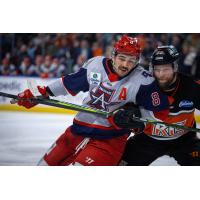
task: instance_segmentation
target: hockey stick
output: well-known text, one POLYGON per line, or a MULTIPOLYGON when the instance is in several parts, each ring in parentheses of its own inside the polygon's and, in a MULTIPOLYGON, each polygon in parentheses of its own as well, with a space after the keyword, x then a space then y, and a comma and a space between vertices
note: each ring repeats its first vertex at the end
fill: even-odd
MULTIPOLYGON (((30 98, 29 101, 40 104, 47 105, 60 108, 68 109, 77 111, 81 111, 83 112, 95 114, 105 118, 108 118, 111 114, 111 113, 97 109, 89 107, 89 106, 78 105, 66 102, 62 102, 57 100, 50 99, 46 99, 37 97, 38 98, 30 98)), ((16 95, 6 93, 2 92, 0 92, 0 96, 3 96, 9 98, 16 100, 18 100, 18 96, 16 95)), ((14 101, 12 100, 11 104, 12 103, 16 103, 18 101, 14 101)), ((27 102, 27 99, 23 99, 26 100, 27 102)))
MULTIPOLYGON (((49 99, 38 98, 40 97, 36 98, 30 98, 29 100, 39 104, 47 105, 55 107, 73 110, 78 111, 80 111, 93 114, 100 116, 104 118, 108 118, 108 117, 113 115, 113 112, 108 112, 93 108, 92 108, 88 106, 78 105, 66 102, 62 102, 57 100, 49 99)), ((198 128, 193 128, 185 126, 174 124, 167 123, 159 121, 141 118, 136 117, 132 116, 135 121, 154 124, 159 124, 174 128, 187 130, 189 131, 200 132, 200 129, 198 128)), ((18 96, 2 92, 0 92, 0 96, 5 96, 3 97, 11 98, 17 100, 18 98, 18 96)), ((133 123, 133 128, 135 128, 134 125, 133 123)), ((27 100, 26 98, 25 100, 27 100)))

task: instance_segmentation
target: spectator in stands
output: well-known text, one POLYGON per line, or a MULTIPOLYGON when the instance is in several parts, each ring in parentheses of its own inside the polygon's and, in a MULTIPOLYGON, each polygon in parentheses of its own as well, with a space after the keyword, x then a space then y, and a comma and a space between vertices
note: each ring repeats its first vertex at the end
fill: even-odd
POLYGON ((72 48, 71 47, 70 52, 71 56, 74 61, 75 62, 80 54, 80 41, 75 37, 73 41, 72 48))
POLYGON ((27 47, 24 43, 20 48, 20 49, 17 56, 18 56, 18 64, 21 64, 23 61, 25 57, 29 57, 27 50, 27 47))
POLYGON ((59 59, 55 57, 53 59, 51 55, 46 55, 44 61, 45 62, 41 65, 40 65, 39 69, 40 77, 43 78, 47 78, 60 77, 65 74, 66 69, 65 65, 61 64, 59 59))
MULTIPOLYGON (((54 61, 64 65, 65 67, 64 73, 70 73, 79 69, 82 57, 88 59, 93 56, 104 55, 110 58, 111 50, 110 46, 112 46, 120 35, 119 33, 80 33, 63 34, 65 33, 49 34, 40 33, 38 34, 0 34, 1 46, 0 58, 5 58, 7 54, 10 54, 9 61, 14 65, 17 70, 24 67, 21 66, 25 57, 31 58, 30 62, 35 65, 36 70, 36 74, 43 76, 41 77, 49 76, 47 71, 51 71, 49 66, 45 64, 39 67, 36 63, 36 58, 38 54, 43 56, 48 54, 59 59, 54 61), (39 68, 44 68, 40 71, 38 71, 39 68)), ((183 67, 179 70, 184 73, 199 77, 200 75, 196 75, 200 70, 197 64, 196 64, 199 57, 200 41, 200 34, 198 33, 189 34, 173 33, 153 33, 137 34, 131 33, 129 35, 142 39, 142 64, 147 70, 152 49, 155 49, 159 45, 173 44, 178 50, 180 54, 179 66, 183 67)), ((0 61, 3 65, 3 60, 0 61)), ((53 59, 51 59, 51 66, 53 59)), ((55 68, 53 64, 52 69, 55 68)), ((56 73, 52 73, 56 76, 56 73)))
POLYGON ((28 57, 24 57, 22 62, 19 68, 20 71, 22 75, 27 76, 37 76, 36 69, 35 67, 31 62, 30 58, 27 56, 28 57))
POLYGON ((101 48, 98 42, 94 42, 92 46, 92 57, 100 56, 103 55, 103 51, 102 46, 101 48))
POLYGON ((195 33, 191 34, 187 34, 184 39, 182 45, 182 55, 181 60, 182 68, 179 70, 183 73, 195 76, 196 71, 195 62, 197 56, 198 58, 198 50, 200 47, 200 34, 198 33, 195 33))
POLYGON ((40 73, 40 77, 42 78, 46 78, 53 77, 53 75, 55 68, 52 68, 52 56, 50 55, 46 55, 44 59, 44 62, 39 69, 40 73))
POLYGON ((170 45, 171 44, 176 47, 176 48, 179 52, 183 49, 181 49, 182 43, 182 38, 180 34, 174 34, 176 33, 172 34, 171 39, 170 45))
POLYGON ((16 75, 17 75, 17 71, 15 66, 12 64, 10 62, 9 58, 6 58, 6 57, 2 60, 2 64, 0 66, 0 75, 6 76, 13 75, 11 76, 16 75))
POLYGON ((151 56, 154 50, 154 45, 153 41, 148 38, 145 38, 143 41, 143 48, 142 55, 140 60, 140 64, 147 70, 149 69, 149 65, 151 58, 151 56))
POLYGON ((191 75, 193 74, 193 70, 192 67, 195 61, 195 59, 197 55, 197 53, 194 47, 190 46, 186 44, 184 45, 183 46, 181 60, 182 61, 180 61, 182 65, 179 69, 180 72, 184 74, 191 75))
POLYGON ((68 58, 70 57, 70 50, 68 44, 67 38, 66 37, 62 37, 60 40, 60 47, 57 52, 55 56, 59 57, 63 57, 68 58))
POLYGON ((34 64, 36 72, 39 77, 40 75, 40 69, 43 63, 43 56, 41 55, 37 55, 35 58, 35 66, 34 64))
POLYGON ((53 69, 55 70, 51 72, 50 77, 60 77, 66 74, 65 71, 66 73, 66 68, 64 64, 61 64, 59 59, 58 58, 54 58, 52 62, 51 69, 53 69))
POLYGON ((87 59, 83 56, 81 55, 79 55, 77 59, 77 61, 75 65, 73 67, 73 72, 78 72, 79 70, 87 59))
POLYGON ((87 59, 91 58, 92 56, 92 52, 91 48, 90 48, 87 40, 82 40, 80 44, 80 54, 78 55, 81 55, 87 59))
POLYGON ((200 47, 200 33, 190 33, 192 34, 188 34, 186 38, 185 36, 185 39, 183 43, 183 45, 186 45, 194 47, 195 51, 196 50, 200 47))
POLYGON ((106 57, 111 57, 113 48, 112 49, 112 45, 111 47, 110 45, 106 47, 104 55, 106 57))

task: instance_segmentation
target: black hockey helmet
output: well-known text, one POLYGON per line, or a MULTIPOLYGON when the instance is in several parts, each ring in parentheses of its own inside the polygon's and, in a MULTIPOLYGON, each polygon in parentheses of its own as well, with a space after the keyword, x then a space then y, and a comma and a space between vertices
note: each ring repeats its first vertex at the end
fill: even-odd
POLYGON ((152 56, 151 61, 152 66, 157 65, 172 64, 176 61, 178 60, 179 56, 179 54, 175 47, 172 45, 168 46, 158 46, 156 50, 154 51, 152 56))

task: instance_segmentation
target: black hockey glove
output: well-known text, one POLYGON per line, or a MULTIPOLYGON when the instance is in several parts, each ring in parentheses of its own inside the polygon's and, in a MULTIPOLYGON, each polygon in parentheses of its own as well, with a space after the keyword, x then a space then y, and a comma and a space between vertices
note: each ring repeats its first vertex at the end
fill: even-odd
POLYGON ((140 129, 142 131, 144 128, 144 124, 143 122, 139 122, 134 120, 133 116, 140 118, 141 117, 141 113, 138 107, 131 107, 127 108, 122 108, 115 111, 113 117, 113 121, 117 126, 121 128, 134 129, 140 129))

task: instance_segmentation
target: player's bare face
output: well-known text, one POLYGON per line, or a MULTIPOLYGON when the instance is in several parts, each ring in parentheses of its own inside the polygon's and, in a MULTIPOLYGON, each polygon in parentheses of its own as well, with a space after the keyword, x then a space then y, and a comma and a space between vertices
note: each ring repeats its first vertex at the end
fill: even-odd
POLYGON ((167 64, 165 65, 158 65, 154 66, 154 71, 153 69, 154 75, 154 76, 158 82, 159 86, 164 89, 168 87, 174 80, 175 77, 174 74, 175 73, 173 68, 171 64, 167 64))
POLYGON ((138 63, 138 59, 134 56, 131 56, 123 54, 118 54, 112 58, 113 62, 113 66, 114 70, 118 75, 118 76, 122 77, 127 75, 136 65, 138 63))

